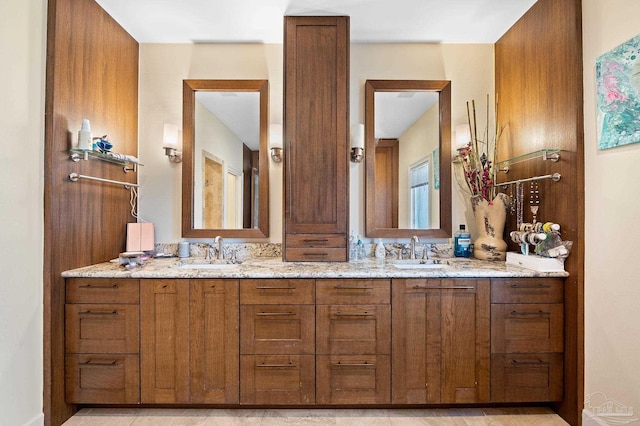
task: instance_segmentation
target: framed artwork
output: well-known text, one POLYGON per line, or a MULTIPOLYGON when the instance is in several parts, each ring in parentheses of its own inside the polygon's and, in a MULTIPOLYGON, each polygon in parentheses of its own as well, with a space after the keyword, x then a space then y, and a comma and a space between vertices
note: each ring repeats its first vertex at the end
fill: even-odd
POLYGON ((598 144, 598 149, 602 150, 640 142, 640 35, 633 38, 598 57, 596 61, 598 144))

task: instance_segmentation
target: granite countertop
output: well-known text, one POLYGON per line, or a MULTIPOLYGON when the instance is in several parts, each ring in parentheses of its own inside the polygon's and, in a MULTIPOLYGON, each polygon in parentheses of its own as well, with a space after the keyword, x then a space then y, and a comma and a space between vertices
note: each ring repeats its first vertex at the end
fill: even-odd
POLYGON ((483 261, 474 259, 458 258, 443 259, 439 261, 449 266, 413 269, 401 269, 393 265, 393 261, 369 259, 347 262, 284 262, 279 258, 252 258, 244 261, 240 264, 213 269, 195 269, 179 268, 180 265, 191 263, 205 263, 202 258, 189 258, 185 259, 169 258, 167 259, 148 259, 143 266, 127 269, 112 262, 107 262, 62 272, 62 277, 113 278, 245 278, 418 278, 471 278, 475 277, 486 278, 513 277, 568 277, 568 272, 541 272, 510 265, 503 262, 483 261))

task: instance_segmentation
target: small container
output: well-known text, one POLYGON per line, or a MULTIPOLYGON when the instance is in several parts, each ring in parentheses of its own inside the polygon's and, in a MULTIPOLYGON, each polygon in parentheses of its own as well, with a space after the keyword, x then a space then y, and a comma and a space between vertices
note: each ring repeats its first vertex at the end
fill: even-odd
POLYGON ((471 256, 471 235, 466 231, 466 227, 464 224, 460 224, 459 231, 456 232, 454 239, 454 257, 465 257, 467 258, 471 256))
POLYGON ((77 148, 83 150, 93 150, 93 143, 92 136, 90 128, 90 123, 88 119, 83 119, 81 128, 78 133, 78 143, 77 148))
POLYGON ((189 242, 179 242, 178 247, 178 257, 183 258, 188 258, 190 255, 190 251, 189 242))
POLYGON ((383 259, 386 257, 386 253, 385 248, 381 240, 379 239, 375 248, 375 257, 378 259, 383 259))

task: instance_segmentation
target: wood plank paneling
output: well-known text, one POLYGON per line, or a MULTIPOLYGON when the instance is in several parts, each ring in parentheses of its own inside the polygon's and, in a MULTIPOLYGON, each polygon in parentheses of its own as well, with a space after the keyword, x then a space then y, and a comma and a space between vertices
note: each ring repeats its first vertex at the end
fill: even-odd
MULTIPOLYGON (((509 174, 500 176, 502 181, 558 172, 562 175, 561 182, 543 181, 539 182, 540 200, 539 220, 554 221, 562 225, 562 239, 574 241, 572 252, 564 267, 571 275, 564 282, 565 319, 564 398, 556 407, 560 415, 571 424, 579 424, 583 395, 584 335, 583 326, 584 318, 583 297, 584 275, 584 165, 581 0, 539 0, 495 45, 496 92, 499 98, 498 115, 501 123, 507 126, 499 150, 499 161, 542 148, 562 148, 561 160, 557 163, 535 160, 513 165, 509 174)), ((515 229, 515 217, 510 217, 506 229, 515 229)), ((524 221, 531 221, 531 213, 525 208, 524 221)), ((527 183, 525 194, 530 190, 527 183)))
POLYGON ((138 43, 127 33, 93 0, 48 0, 46 105, 45 130, 44 212, 45 222, 44 271, 44 410, 46 425, 59 425, 74 413, 75 407, 64 401, 64 280, 59 276, 62 271, 108 260, 124 249, 126 223, 135 220, 130 216, 129 192, 119 186, 86 181, 70 183, 67 176, 72 172, 135 183, 137 176, 133 173, 125 174, 120 166, 93 160, 74 163, 69 158, 68 151, 84 118, 89 118, 94 136, 107 134, 116 152, 137 155, 138 43))

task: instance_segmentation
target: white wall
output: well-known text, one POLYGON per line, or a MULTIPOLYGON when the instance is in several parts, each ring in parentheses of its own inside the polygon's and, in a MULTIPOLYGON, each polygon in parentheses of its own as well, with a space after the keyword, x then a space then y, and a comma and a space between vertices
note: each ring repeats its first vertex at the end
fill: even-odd
MULTIPOLYGON (((596 123, 595 62, 597 57, 640 33, 640 3, 636 0, 583 0, 585 155, 585 396, 600 392, 628 407, 633 407, 636 418, 640 418, 640 278, 637 271, 638 253, 636 245, 640 237, 640 227, 637 222, 640 215, 640 203, 638 185, 640 181, 640 144, 599 151, 597 147, 596 123)), ((585 425, 595 423, 585 417, 585 425)))
POLYGON ((44 111, 46 0, 3 0, 0 4, 0 55, 2 59, 0 89, 0 179, 2 185, 0 207, 0 308, 0 423, 8 425, 43 425, 42 403, 43 381, 43 224, 44 111))
MULTIPOLYGON (((270 123, 282 123, 283 73, 283 45, 236 44, 208 44, 188 45, 140 44, 140 69, 139 154, 144 166, 140 170, 140 189, 139 209, 142 219, 155 223, 157 242, 175 242, 180 240, 181 166, 169 163, 161 150, 163 123, 182 123, 182 79, 269 79, 270 123)), ((474 99, 483 104, 486 95, 494 92, 494 56, 493 45, 437 44, 352 44, 351 49, 350 115, 352 123, 364 122, 364 84, 367 79, 436 79, 452 80, 452 126, 466 122, 466 101, 474 99)), ((282 234, 282 164, 270 163, 270 242, 280 242, 282 234)), ((351 164, 350 229, 364 235, 364 164, 351 164)), ((454 230, 460 222, 472 225, 468 199, 453 192, 453 218, 454 230)))

